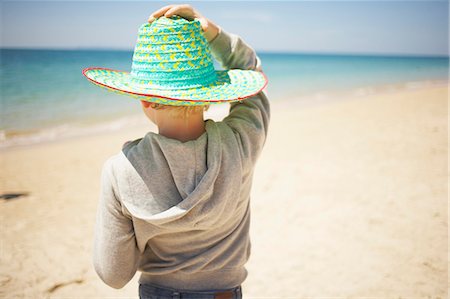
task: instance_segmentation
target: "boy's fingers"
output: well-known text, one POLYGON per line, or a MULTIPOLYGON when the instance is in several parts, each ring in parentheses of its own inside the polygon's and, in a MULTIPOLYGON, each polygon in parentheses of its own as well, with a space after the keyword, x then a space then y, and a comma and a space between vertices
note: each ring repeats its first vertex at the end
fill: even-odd
POLYGON ((153 13, 151 14, 155 17, 159 17, 161 16, 170 9, 175 6, 177 5, 171 4, 173 5, 168 5, 163 7, 159 9, 153 13))
POLYGON ((208 21, 206 19, 202 18, 195 18, 200 21, 201 27, 203 31, 207 31, 208 27, 208 21))
POLYGON ((152 13, 148 19, 149 24, 150 23, 156 19, 164 15, 166 17, 170 17, 174 15, 178 15, 189 20, 193 20, 197 15, 192 6, 188 5, 167 5, 152 13))
POLYGON ((164 13, 164 16, 169 17, 175 14, 180 11, 179 7, 173 7, 171 8, 164 13))
POLYGON ((193 18, 193 14, 192 11, 185 7, 181 6, 175 6, 168 10, 163 16, 170 17, 174 15, 178 15, 184 18, 191 19, 193 18))
POLYGON ((176 5, 168 5, 161 8, 154 12, 149 16, 148 21, 151 22, 156 18, 158 18, 165 14, 168 10, 175 6, 176 5))

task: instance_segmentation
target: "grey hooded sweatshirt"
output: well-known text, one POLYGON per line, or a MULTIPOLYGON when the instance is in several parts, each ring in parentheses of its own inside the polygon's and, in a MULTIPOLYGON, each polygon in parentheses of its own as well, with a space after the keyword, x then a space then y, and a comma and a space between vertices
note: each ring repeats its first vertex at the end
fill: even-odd
MULTIPOLYGON (((229 115, 221 122, 205 120, 206 132, 195 140, 183 142, 150 132, 140 139, 127 143, 120 153, 107 160, 102 168, 101 192, 95 224, 93 262, 96 272, 105 283, 114 288, 121 288, 129 282, 138 270, 142 273, 138 283, 149 283, 181 290, 229 289, 240 285, 248 275, 244 265, 249 258, 251 245, 249 236, 250 214, 250 193, 255 163, 265 143, 269 121, 269 104, 265 90, 243 101, 231 104, 229 115)), ((225 69, 244 69, 261 71, 261 62, 255 51, 238 36, 227 32, 220 28, 219 34, 210 44, 212 54, 225 69)))

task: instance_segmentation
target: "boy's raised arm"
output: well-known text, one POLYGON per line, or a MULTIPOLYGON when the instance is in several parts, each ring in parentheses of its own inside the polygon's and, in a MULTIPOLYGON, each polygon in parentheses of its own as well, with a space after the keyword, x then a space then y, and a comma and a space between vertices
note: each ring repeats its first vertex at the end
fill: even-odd
MULTIPOLYGON (((265 90, 239 102, 233 102, 230 106, 230 113, 224 120, 234 131, 240 144, 242 155, 245 161, 255 162, 261 151, 266 140, 270 118, 270 105, 265 90)), ((222 65, 225 69, 242 69, 247 70, 262 71, 261 62, 254 49, 250 46, 238 35, 227 32, 219 26, 219 33, 210 43, 210 47, 213 55, 222 65)))
POLYGON ((210 42, 210 46, 212 54, 217 61, 226 69, 239 69, 261 71, 261 61, 257 56, 255 50, 245 42, 242 38, 235 34, 225 31, 222 27, 218 27, 219 31, 218 35, 210 42))

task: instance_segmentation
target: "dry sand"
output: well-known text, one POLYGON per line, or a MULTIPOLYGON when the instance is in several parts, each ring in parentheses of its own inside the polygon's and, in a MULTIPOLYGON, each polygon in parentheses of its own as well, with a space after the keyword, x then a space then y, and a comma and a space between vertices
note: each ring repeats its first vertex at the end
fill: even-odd
MULTIPOLYGON (((448 88, 444 86, 418 89, 354 98, 307 107, 286 108, 274 102, 269 138, 257 166, 252 196, 252 255, 248 265, 249 275, 243 286, 244 298, 448 298, 447 145, 448 88)), ((137 298, 137 275, 124 289, 116 290, 104 285, 94 272, 91 261, 91 248, 101 165, 111 155, 117 152, 124 141, 142 136, 151 126, 125 129, 115 132, 1 151, 0 194, 22 192, 30 193, 17 199, 0 200, 1 225, 0 296, 10 298, 137 298)))

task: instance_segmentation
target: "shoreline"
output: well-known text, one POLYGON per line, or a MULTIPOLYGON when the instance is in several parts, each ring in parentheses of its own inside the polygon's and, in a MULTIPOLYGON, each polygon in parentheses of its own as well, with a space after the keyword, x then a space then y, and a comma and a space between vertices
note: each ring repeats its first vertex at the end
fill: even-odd
MULTIPOLYGON (((118 131, 131 129, 140 126, 147 126, 150 122, 140 113, 134 113, 121 116, 117 118, 106 121, 104 119, 93 120, 83 123, 65 123, 47 128, 35 129, 32 134, 28 131, 22 131, 10 132, 0 131, 0 152, 41 144, 56 142, 72 139, 118 131)), ((272 101, 272 107, 275 109, 288 109, 294 107, 308 107, 343 101, 350 99, 361 99, 374 96, 383 96, 403 92, 421 90, 432 88, 439 88, 445 86, 449 87, 449 81, 443 80, 427 80, 425 81, 410 81, 399 84, 386 84, 362 87, 336 91, 331 90, 303 95, 298 95, 286 96, 287 99, 278 99, 277 95, 272 96, 269 89, 269 97, 272 101)), ((218 105, 212 105, 209 111, 205 115, 205 119, 210 118, 217 121, 222 119, 227 115, 228 107, 227 103, 218 105)))

